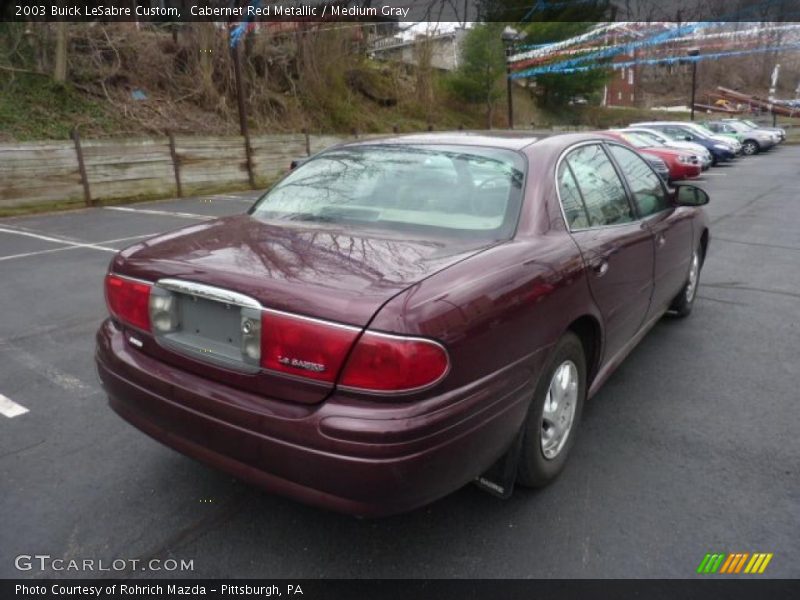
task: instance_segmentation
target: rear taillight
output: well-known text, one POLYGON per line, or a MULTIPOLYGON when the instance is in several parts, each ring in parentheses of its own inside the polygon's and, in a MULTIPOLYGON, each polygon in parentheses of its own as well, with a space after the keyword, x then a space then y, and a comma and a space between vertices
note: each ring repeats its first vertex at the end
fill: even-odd
POLYGON ((430 340, 370 332, 366 332, 359 338, 360 328, 266 310, 261 317, 261 367, 269 370, 333 384, 341 370, 339 385, 351 390, 386 394, 405 393, 427 387, 439 381, 449 370, 449 360, 446 350, 439 344, 430 340), (350 355, 344 366, 349 351, 350 355))
POLYGON ((446 350, 438 343, 422 338, 410 338, 366 331, 359 340, 352 352, 340 380, 340 386, 361 391, 384 393, 404 393, 427 387, 436 383, 445 376, 449 368, 449 360, 446 350))
POLYGON ((126 324, 150 332, 149 298, 152 286, 147 283, 133 280, 112 274, 107 274, 105 282, 105 291, 107 304, 110 312, 113 316, 126 324))
POLYGON ((261 332, 261 366, 266 369, 326 382, 333 383, 352 344, 360 332, 358 328, 349 327, 282 313, 267 311, 262 313, 261 332))

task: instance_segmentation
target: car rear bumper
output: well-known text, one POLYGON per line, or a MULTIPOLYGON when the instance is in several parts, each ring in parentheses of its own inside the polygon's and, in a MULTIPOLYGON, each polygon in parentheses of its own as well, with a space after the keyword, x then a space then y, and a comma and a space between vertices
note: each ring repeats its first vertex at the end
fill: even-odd
POLYGON ((359 516, 380 516, 407 511, 438 499, 476 478, 502 455, 522 425, 544 351, 472 387, 416 403, 379 402, 372 407, 334 395, 318 405, 301 405, 260 397, 210 381, 151 358, 129 345, 118 326, 108 321, 98 330, 96 364, 112 409, 130 423, 167 446, 263 488, 309 504, 359 516))

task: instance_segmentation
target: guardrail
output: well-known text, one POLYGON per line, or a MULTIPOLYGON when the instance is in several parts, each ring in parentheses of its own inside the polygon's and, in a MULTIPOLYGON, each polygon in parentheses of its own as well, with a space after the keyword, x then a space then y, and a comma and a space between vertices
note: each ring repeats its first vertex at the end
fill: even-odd
MULTIPOLYGON (((312 154, 338 143, 360 137, 368 138, 387 134, 361 134, 353 130, 348 134, 331 135, 302 133, 249 136, 250 161, 243 136, 198 136, 176 135, 166 131, 162 137, 83 139, 76 129, 71 140, 8 143, 0 144, 0 214, 29 208, 82 204, 86 206, 132 200, 190 196, 229 190, 264 187, 287 169, 292 159, 312 154)), ((532 135, 546 135, 556 132, 581 130, 586 128, 565 126, 526 132, 532 135)))

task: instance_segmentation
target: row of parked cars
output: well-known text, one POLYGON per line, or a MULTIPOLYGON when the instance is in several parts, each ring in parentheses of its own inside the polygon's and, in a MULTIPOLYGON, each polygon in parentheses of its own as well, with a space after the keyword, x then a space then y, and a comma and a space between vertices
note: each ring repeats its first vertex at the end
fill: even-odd
POLYGON ((742 155, 750 156, 766 151, 785 140, 786 132, 781 128, 764 127, 746 119, 725 118, 718 120, 699 122, 673 121, 659 121, 634 123, 623 129, 608 130, 607 134, 636 148, 665 180, 674 181, 694 178, 710 167, 725 162, 731 161, 742 155))

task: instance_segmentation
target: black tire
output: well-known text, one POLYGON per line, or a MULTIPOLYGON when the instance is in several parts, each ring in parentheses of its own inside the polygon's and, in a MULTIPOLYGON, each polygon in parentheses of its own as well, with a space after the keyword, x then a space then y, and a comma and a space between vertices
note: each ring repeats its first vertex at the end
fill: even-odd
POLYGON ((558 342, 549 361, 540 378, 523 427, 523 437, 516 481, 522 486, 536 488, 544 487, 554 480, 564 468, 570 450, 574 442, 577 428, 579 424, 586 395, 586 361, 584 349, 580 340, 574 333, 568 332, 558 342), (577 394, 575 399, 574 414, 564 442, 553 457, 547 458, 544 453, 542 442, 544 427, 543 419, 550 386, 557 369, 570 361, 577 371, 577 394))
POLYGON ((743 154, 749 156, 754 155, 760 152, 760 147, 757 141, 751 140, 746 140, 742 145, 742 150, 743 154))
POLYGON ((692 260, 685 284, 678 295, 673 300, 670 309, 676 316, 682 318, 688 316, 692 311, 697 294, 697 290, 703 263, 703 253, 702 248, 698 247, 693 253, 692 260), (692 271, 694 267, 695 260, 697 261, 694 284, 692 287, 692 271))
POLYGON ((718 164, 718 160, 716 156, 717 155, 712 154, 712 157, 711 166, 716 167, 718 164))

